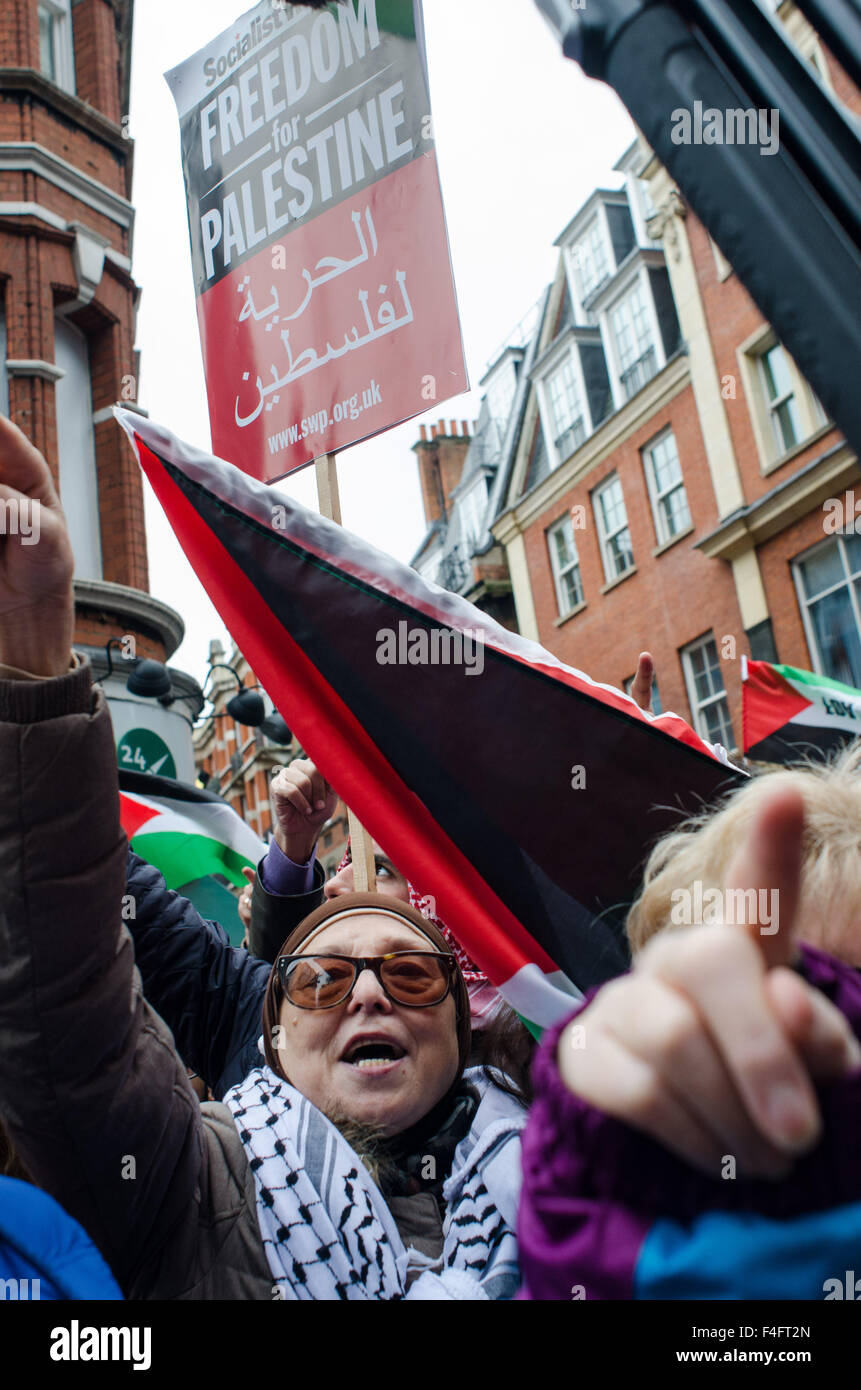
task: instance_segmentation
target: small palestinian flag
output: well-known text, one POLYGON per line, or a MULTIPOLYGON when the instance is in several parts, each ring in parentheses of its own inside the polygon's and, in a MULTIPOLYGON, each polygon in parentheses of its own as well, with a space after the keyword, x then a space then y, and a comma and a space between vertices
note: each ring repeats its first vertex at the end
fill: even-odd
POLYGON ((743 726, 744 753, 757 760, 785 763, 828 754, 861 735, 861 691, 826 677, 800 669, 742 658, 743 726))
POLYGON ((120 801, 121 823, 133 850, 162 873, 168 888, 173 890, 210 875, 221 875, 237 886, 244 886, 243 866, 255 867, 266 851, 266 845, 221 798, 183 783, 157 776, 120 770, 120 801))
POLYGON ((580 993, 623 971, 629 959, 622 925, 651 842, 741 776, 725 763, 676 715, 646 716, 623 692, 596 683, 535 644, 503 628, 458 596, 424 582, 416 572, 223 461, 189 448, 151 422, 117 407, 116 413, 193 567, 246 659, 311 758, 420 894, 433 896, 438 914, 519 1014, 541 1029, 568 1015, 580 993))

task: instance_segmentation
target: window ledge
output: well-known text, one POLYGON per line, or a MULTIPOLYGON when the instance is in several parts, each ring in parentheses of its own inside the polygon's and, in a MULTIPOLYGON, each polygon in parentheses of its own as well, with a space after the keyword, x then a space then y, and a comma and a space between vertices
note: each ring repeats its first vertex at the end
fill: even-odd
POLYGON ((627 569, 624 573, 616 577, 600 588, 601 594, 605 594, 638 572, 636 564, 627 569))
POLYGON ((658 557, 695 531, 695 526, 692 524, 684 530, 678 533, 652 550, 652 557, 658 557))
POLYGON ((790 462, 804 450, 817 442, 835 428, 834 421, 829 421, 820 426, 806 438, 801 441, 779 457, 763 465, 761 471, 763 476, 767 476, 790 462))
POLYGON ((581 612, 587 607, 587 602, 584 600, 567 612, 554 620, 554 626, 559 628, 581 612))

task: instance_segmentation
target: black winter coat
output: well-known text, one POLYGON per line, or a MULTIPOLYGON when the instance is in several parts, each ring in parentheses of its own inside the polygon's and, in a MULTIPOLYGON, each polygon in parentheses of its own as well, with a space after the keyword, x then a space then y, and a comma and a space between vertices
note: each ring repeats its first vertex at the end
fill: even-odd
POLYGON ((278 898, 264 890, 258 874, 254 886, 252 946, 264 959, 230 945, 224 927, 202 918, 191 902, 168 889, 160 872, 129 849, 126 893, 134 900, 124 914, 134 943, 135 961, 141 975, 145 998, 173 1032, 176 1049, 183 1061, 205 1081, 217 1100, 264 1061, 257 1047, 262 1030, 262 1007, 272 959, 291 930, 322 901, 323 868, 315 864, 315 886, 309 894, 278 898))

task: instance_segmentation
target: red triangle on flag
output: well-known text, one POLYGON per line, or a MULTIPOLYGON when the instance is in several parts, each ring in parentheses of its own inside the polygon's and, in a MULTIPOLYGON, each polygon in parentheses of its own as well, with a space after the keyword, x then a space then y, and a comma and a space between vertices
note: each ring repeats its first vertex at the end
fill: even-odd
POLYGON ((747 678, 743 684, 743 742, 745 753, 781 729, 797 715, 813 703, 804 697, 768 662, 747 660, 747 678))
POLYGON ((158 809, 147 806, 121 792, 120 797, 120 811, 122 827, 130 841, 142 826, 159 815, 158 809))

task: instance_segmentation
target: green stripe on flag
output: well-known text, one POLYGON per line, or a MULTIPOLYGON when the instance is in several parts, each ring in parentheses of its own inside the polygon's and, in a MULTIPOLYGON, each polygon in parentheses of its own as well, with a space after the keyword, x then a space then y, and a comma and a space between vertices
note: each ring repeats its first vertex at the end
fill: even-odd
MULTIPOLYGON (((807 687, 822 688, 849 695, 857 699, 861 692, 857 687, 852 687, 828 677, 788 666, 774 665, 773 669, 791 684, 807 687)), ((813 698, 806 690, 802 693, 808 694, 808 698, 813 698)))
POLYGON ((144 829, 132 838, 132 848, 163 874, 168 889, 175 889, 196 879, 213 874, 220 874, 228 878, 235 886, 242 887, 246 883, 241 870, 246 866, 257 867, 249 859, 225 845, 206 836, 179 832, 148 832, 144 829))

